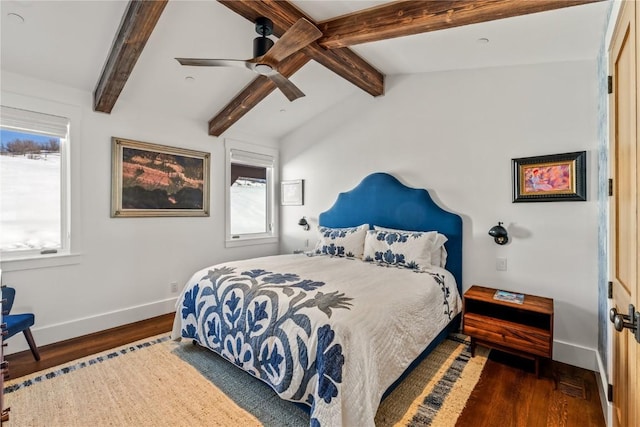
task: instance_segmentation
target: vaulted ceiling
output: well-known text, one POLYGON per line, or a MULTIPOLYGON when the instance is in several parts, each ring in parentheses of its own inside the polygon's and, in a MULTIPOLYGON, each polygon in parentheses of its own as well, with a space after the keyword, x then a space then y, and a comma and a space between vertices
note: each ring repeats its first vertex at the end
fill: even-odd
POLYGON ((568 60, 594 59, 598 52, 608 5, 604 2, 589 0, 482 0, 381 2, 377 1, 227 1, 83 2, 71 1, 59 2, 3 0, 0 4, 2 15, 2 70, 43 79, 94 92, 96 111, 117 113, 119 102, 130 103, 169 115, 178 114, 201 121, 211 135, 219 135, 233 127, 278 138, 348 96, 379 96, 389 89, 384 87, 385 75, 568 60), (282 62, 282 70, 307 96, 290 103, 269 80, 246 70, 232 68, 181 67, 174 57, 227 58, 246 59, 252 57, 253 21, 257 16, 266 16, 274 21, 274 36, 279 37, 302 16, 316 24, 323 34, 321 38, 282 62))

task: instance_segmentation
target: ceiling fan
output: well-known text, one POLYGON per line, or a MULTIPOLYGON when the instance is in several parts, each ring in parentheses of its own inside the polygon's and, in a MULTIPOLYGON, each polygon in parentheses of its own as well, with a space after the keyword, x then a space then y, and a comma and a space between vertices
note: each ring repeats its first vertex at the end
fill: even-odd
POLYGON ((322 36, 322 32, 308 20, 301 18, 290 27, 275 43, 267 37, 273 33, 273 24, 270 19, 263 17, 256 18, 255 26, 256 32, 261 36, 254 38, 253 49, 254 58, 246 60, 220 59, 175 58, 181 65, 190 66, 227 66, 245 68, 267 77, 276 85, 289 100, 293 101, 298 98, 304 96, 303 92, 286 77, 278 72, 278 66, 281 61, 305 47, 322 36))

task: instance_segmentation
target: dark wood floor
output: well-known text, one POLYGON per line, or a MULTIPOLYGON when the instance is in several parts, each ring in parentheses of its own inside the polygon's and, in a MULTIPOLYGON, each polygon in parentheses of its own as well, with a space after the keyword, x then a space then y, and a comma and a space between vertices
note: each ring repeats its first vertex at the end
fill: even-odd
MULTIPOLYGON (((593 427, 605 426, 594 373, 557 362, 543 364, 540 379, 534 375, 532 362, 509 355, 493 351, 484 369, 478 384, 473 391, 466 406, 457 423, 458 427, 560 426, 593 427)), ((8 355, 10 377, 14 378, 45 369, 102 351, 171 330, 174 314, 167 314, 159 317, 46 346, 40 347, 41 360, 36 362, 29 351, 8 355)))
MULTIPOLYGON (((36 361, 29 350, 4 356, 9 365, 9 379, 15 378, 55 366, 96 353, 152 336, 171 331, 173 322, 174 314, 170 313, 165 315, 128 325, 121 326, 96 333, 44 346, 38 348, 41 357, 41 361, 36 361)), ((21 339, 20 335, 11 339, 21 339)))
POLYGON ((594 372, 557 362, 546 362, 541 364, 541 375, 538 379, 534 372, 534 365, 532 361, 496 351, 492 351, 478 383, 472 392, 467 404, 456 425, 458 427, 496 427, 520 426, 535 427, 539 426, 604 427, 605 423, 594 372))

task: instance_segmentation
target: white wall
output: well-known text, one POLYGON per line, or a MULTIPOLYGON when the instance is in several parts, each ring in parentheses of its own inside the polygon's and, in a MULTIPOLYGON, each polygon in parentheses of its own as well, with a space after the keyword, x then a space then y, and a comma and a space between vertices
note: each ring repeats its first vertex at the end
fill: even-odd
MULTIPOLYGON (((281 252, 290 252, 316 240, 313 232, 303 232, 296 222, 304 214, 316 225, 318 213, 332 206, 338 192, 351 189, 368 173, 379 171, 392 173, 409 186, 429 189, 440 205, 464 217, 464 289, 477 284, 554 297, 556 313, 554 359, 595 370, 597 338, 597 199, 596 63, 586 61, 388 77, 386 96, 374 98, 358 93, 281 141, 282 179, 305 179, 305 206, 284 206, 281 211, 281 252), (511 204, 511 158, 587 150, 589 202, 511 204), (501 248, 486 233, 499 220, 507 225, 513 241, 501 248), (508 271, 495 271, 495 257, 508 257, 508 271)), ((277 253, 277 244, 228 249, 224 247, 224 154, 222 140, 207 135, 205 123, 148 114, 120 101, 111 115, 92 112, 91 94, 2 72, 2 90, 34 98, 42 98, 76 106, 81 112, 79 176, 72 176, 78 193, 73 195, 78 210, 81 256, 78 264, 41 269, 9 271, 3 262, 3 283, 18 288, 15 310, 36 312, 35 339, 42 345, 172 311, 176 296, 169 291, 170 281, 184 283, 196 269, 222 261, 277 253), (114 136, 211 152, 211 217, 205 218, 110 219, 110 138, 114 136)), ((27 348, 23 339, 9 339, 9 353, 27 348)), ((230 134, 235 139, 271 146, 276 142, 230 134)))
MULTIPOLYGON (((196 270, 223 261, 278 253, 278 244, 271 244, 225 249, 224 244, 224 186, 225 160, 223 140, 208 136, 206 123, 149 114, 123 102, 117 103, 111 115, 92 112, 92 94, 2 71, 2 93, 33 100, 34 107, 42 99, 70 105, 81 113, 79 137, 70 142, 80 148, 78 157, 72 159, 76 172, 72 177, 75 212, 73 233, 79 233, 79 263, 64 266, 22 270, 15 270, 16 263, 2 262, 2 282, 17 289, 14 312, 28 311, 36 313, 36 324, 32 331, 39 346, 173 311, 177 294, 171 293, 169 283, 177 280, 180 288, 196 270), (110 218, 111 164, 111 136, 211 152, 211 215, 205 218, 110 218)), ((26 349, 25 339, 15 338, 8 341, 8 353, 26 349)), ((271 146, 276 143, 244 135, 232 135, 236 139, 271 146)))
POLYGON ((318 213, 330 208, 339 192, 351 189, 367 174, 378 171, 389 172, 411 187, 427 188, 442 207, 462 215, 464 227, 463 289, 476 284, 551 297, 555 299, 555 330, 554 359, 590 369, 596 369, 597 326, 597 97, 596 60, 395 76, 388 77, 386 95, 375 99, 359 93, 286 137, 281 144, 282 179, 305 179, 305 206, 284 207, 281 212, 281 253, 304 247, 306 238, 315 241, 314 232, 304 232, 296 223, 304 214, 316 225, 318 213), (511 203, 511 158, 587 150, 588 202, 511 203), (497 246, 486 233, 498 221, 504 221, 512 240, 505 246, 497 246), (507 257, 508 271, 495 271, 496 257, 507 257))

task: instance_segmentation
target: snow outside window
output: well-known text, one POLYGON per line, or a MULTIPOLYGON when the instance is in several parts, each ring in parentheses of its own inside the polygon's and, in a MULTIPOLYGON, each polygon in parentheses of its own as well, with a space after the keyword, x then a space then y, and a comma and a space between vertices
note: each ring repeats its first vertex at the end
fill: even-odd
POLYGON ((69 227, 67 189, 67 150, 69 131, 69 119, 62 117, 30 111, 1 106, 0 118, 0 252, 3 258, 26 257, 65 253, 69 251, 69 227))
POLYGON ((233 246, 237 244, 268 243, 276 241, 274 196, 276 157, 272 150, 260 147, 234 143, 227 143, 227 246, 233 246))

